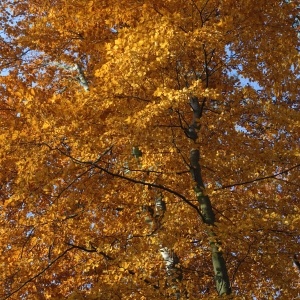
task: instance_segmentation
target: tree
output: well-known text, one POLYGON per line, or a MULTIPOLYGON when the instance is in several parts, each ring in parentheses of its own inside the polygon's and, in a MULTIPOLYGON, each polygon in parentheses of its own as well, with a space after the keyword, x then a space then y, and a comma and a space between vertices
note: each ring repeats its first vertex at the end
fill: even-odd
POLYGON ((300 12, 296 1, 146 0, 117 1, 41 0, 14 1, 3 0, 1 51, 1 162, 1 272, 0 299, 215 299, 219 297, 242 299, 295 299, 299 294, 298 269, 292 264, 299 253, 300 230, 299 203, 300 196, 299 171, 300 112, 299 107, 299 40, 294 22, 300 12))

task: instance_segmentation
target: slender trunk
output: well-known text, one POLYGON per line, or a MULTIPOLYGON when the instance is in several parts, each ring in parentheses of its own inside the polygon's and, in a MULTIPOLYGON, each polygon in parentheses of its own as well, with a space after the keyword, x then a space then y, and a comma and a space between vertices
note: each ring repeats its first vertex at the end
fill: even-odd
MULTIPOLYGON (((183 277, 182 270, 179 266, 180 261, 178 257, 175 252, 162 244, 160 244, 161 249, 160 247, 159 251, 165 263, 166 268, 166 272, 168 276, 168 281, 167 285, 175 291, 172 295, 176 300, 180 300, 180 292, 178 288, 177 282, 181 281, 183 277)), ((155 212, 151 210, 152 218, 146 217, 145 220, 149 226, 152 233, 156 228, 160 227, 160 224, 163 218, 164 214, 166 210, 166 204, 164 200, 163 201, 163 196, 161 192, 157 192, 157 195, 155 199, 155 212)), ((138 160, 142 156, 142 152, 140 151, 138 147, 133 147, 132 153, 138 160)), ((144 209, 149 211, 149 207, 144 209)), ((155 233, 156 235, 159 233, 155 233)))
POLYGON ((212 259, 214 271, 216 286, 219 296, 231 294, 231 288, 225 261, 222 253, 219 249, 218 240, 217 242, 216 236, 213 231, 213 227, 215 222, 215 216, 212 207, 211 202, 208 196, 204 194, 204 186, 201 173, 200 160, 200 154, 198 149, 192 149, 190 153, 190 158, 192 170, 193 178, 196 183, 194 188, 201 210, 204 223, 208 224, 211 228, 207 232, 210 238, 210 243, 212 254, 212 259))
POLYGON ((175 252, 166 247, 164 247, 159 250, 164 260, 166 267, 166 271, 171 282, 171 287, 174 291, 173 296, 178 300, 180 299, 180 292, 177 285, 177 282, 182 280, 182 272, 181 268, 177 267, 177 266, 180 262, 175 252))
MULTIPOLYGON (((231 288, 225 261, 222 253, 219 249, 219 243, 213 229, 215 225, 215 217, 209 196, 205 194, 205 188, 202 176, 200 161, 200 153, 199 149, 190 149, 190 155, 191 173, 195 184, 194 188, 202 214, 203 222, 210 226, 207 232, 210 238, 210 243, 212 255, 212 259, 216 288, 219 296, 227 295, 231 295, 231 288)), ((206 99, 203 99, 201 106, 197 97, 190 97, 190 103, 193 110, 193 119, 192 123, 189 127, 187 137, 195 141, 197 140, 200 127, 199 121, 202 116, 202 112, 206 99)))

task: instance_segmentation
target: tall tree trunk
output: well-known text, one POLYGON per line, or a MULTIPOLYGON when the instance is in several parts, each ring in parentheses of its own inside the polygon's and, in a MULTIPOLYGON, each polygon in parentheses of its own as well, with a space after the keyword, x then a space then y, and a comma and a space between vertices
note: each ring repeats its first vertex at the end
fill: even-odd
MULTIPOLYGON (((178 257, 175 252, 162 244, 160 244, 161 249, 160 247, 159 251, 165 263, 166 268, 166 272, 168 276, 168 281, 167 285, 172 288, 175 292, 171 295, 177 300, 181 298, 180 292, 178 288, 177 282, 181 281, 183 276, 182 275, 182 270, 179 266, 180 261, 178 257)), ((163 196, 161 192, 157 191, 157 195, 155 198, 155 213, 153 210, 152 214, 153 214, 152 218, 146 217, 145 221, 149 226, 151 232, 160 226, 160 224, 163 218, 164 214, 166 210, 166 204, 164 200, 163 201, 163 196)), ((132 153, 138 160, 142 155, 142 153, 138 147, 133 147, 132 153)), ((157 235, 159 233, 154 233, 157 235)))
POLYGON ((213 231, 213 227, 215 222, 215 217, 209 197, 204 193, 204 186, 201 173, 200 160, 200 153, 198 149, 192 149, 190 152, 190 158, 192 170, 193 178, 196 183, 195 188, 196 195, 200 206, 204 223, 210 225, 210 228, 207 232, 210 238, 210 243, 212 255, 212 260, 214 271, 216 286, 219 296, 231 294, 231 288, 225 261, 222 253, 219 249, 219 245, 216 236, 213 231))
MULTIPOLYGON (((231 288, 225 261, 223 257, 223 253, 219 250, 220 247, 213 229, 215 225, 215 217, 209 196, 205 194, 205 188, 202 176, 200 161, 200 149, 190 149, 190 158, 191 172, 193 179, 196 183, 194 187, 198 201, 202 214, 202 219, 205 224, 209 225, 209 228, 207 232, 210 238, 210 243, 212 255, 212 260, 217 291, 220 296, 231 294, 231 288)), ((200 128, 199 120, 201 119, 203 107, 205 103, 206 99, 204 98, 201 106, 198 97, 190 97, 190 103, 193 110, 193 120, 188 129, 188 134, 186 134, 189 138, 195 141, 198 137, 198 132, 200 128)))

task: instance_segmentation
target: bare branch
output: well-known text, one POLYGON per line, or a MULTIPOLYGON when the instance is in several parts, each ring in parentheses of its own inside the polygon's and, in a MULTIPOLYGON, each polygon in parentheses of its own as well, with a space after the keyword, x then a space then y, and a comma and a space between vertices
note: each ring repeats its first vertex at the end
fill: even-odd
POLYGON ((229 188, 237 186, 249 184, 260 181, 272 178, 278 179, 276 177, 283 174, 287 173, 292 170, 298 168, 300 165, 300 164, 298 164, 288 169, 278 173, 271 175, 263 177, 258 178, 251 180, 239 183, 237 183, 229 185, 225 185, 220 188, 215 189, 215 191, 220 190, 227 188, 229 188))

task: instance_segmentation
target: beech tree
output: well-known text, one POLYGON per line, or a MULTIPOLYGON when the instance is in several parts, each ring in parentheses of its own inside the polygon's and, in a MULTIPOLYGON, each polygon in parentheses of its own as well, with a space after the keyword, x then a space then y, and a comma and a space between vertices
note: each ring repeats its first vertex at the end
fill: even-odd
POLYGON ((300 151, 299 3, 295 1, 173 0, 89 0, 2 0, 0 53, 1 79, 0 219, 0 274, 0 299, 275 299, 295 299, 299 297, 300 187, 300 151))

